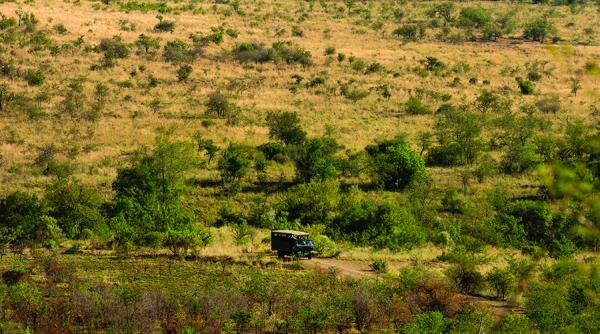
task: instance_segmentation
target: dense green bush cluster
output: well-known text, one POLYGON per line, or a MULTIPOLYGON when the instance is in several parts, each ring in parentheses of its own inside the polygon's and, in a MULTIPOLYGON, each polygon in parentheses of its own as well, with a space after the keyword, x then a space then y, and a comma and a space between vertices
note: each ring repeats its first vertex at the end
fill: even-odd
POLYGON ((235 59, 242 63, 250 62, 263 63, 271 62, 293 64, 298 64, 304 67, 312 65, 311 55, 310 52, 292 44, 291 42, 275 42, 270 49, 261 44, 253 43, 242 43, 237 45, 232 52, 235 59))

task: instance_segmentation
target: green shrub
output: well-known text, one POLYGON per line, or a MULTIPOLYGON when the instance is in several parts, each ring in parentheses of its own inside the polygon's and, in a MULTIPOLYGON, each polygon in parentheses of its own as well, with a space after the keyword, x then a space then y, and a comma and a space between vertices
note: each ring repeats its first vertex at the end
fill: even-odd
POLYGON ((82 232, 87 229, 97 231, 103 228, 104 224, 104 218, 101 212, 101 207, 103 204, 102 196, 94 189, 71 181, 60 181, 50 186, 46 197, 51 208, 50 215, 56 219, 58 225, 68 238, 78 238, 82 237, 82 232))
POLYGON ((459 143, 454 142, 444 145, 439 145, 431 148, 427 154, 426 161, 427 165, 434 166, 442 166, 447 167, 460 165, 464 163, 463 156, 463 152, 462 148, 459 143))
POLYGON ((520 77, 517 77, 516 80, 518 84, 520 90, 523 95, 530 95, 534 93, 534 86, 532 82, 524 79, 520 77))
POLYGON ((43 85, 46 79, 43 73, 39 70, 30 70, 25 73, 25 79, 30 86, 38 86, 43 85))
POLYGON ((446 69, 447 66, 441 61, 435 57, 429 57, 429 56, 425 58, 427 59, 421 60, 421 64, 423 64, 425 69, 430 72, 434 72, 437 75, 441 74, 442 71, 446 69))
POLYGON ((536 153, 534 149, 528 145, 526 146, 522 146, 511 145, 507 149, 500 163, 502 170, 506 173, 511 174, 522 173, 532 169, 539 164, 538 158, 536 153))
POLYGON ((457 214, 461 214, 465 212, 466 204, 464 200, 455 188, 447 188, 441 201, 443 211, 445 211, 457 214))
POLYGON ((221 156, 218 163, 218 168, 220 172, 222 181, 228 192, 233 193, 239 191, 241 180, 247 175, 250 170, 251 164, 251 158, 249 148, 239 145, 230 145, 229 147, 221 152, 221 156))
POLYGON ((157 32, 173 32, 175 28, 175 23, 172 21, 164 20, 162 16, 161 17, 160 15, 156 17, 159 19, 159 23, 158 23, 154 26, 154 30, 157 32))
POLYGON ((167 42, 163 49, 163 59, 168 62, 178 63, 181 62, 189 62, 193 60, 197 55, 193 51, 190 45, 180 40, 173 40, 167 42))
POLYGON ((130 53, 130 49, 123 41, 122 36, 113 36, 112 38, 108 38, 102 39, 97 47, 97 51, 104 53, 106 57, 123 59, 128 57, 130 53))
POLYGON ((417 96, 411 96, 408 100, 405 105, 405 109, 408 114, 413 115, 423 115, 432 113, 432 112, 431 108, 423 103, 421 99, 417 96))
POLYGON ((332 138, 313 138, 294 148, 293 158, 295 163, 298 179, 302 182, 308 182, 314 179, 319 180, 323 180, 333 178, 337 178, 339 175, 338 165, 339 165, 338 159, 335 155, 341 146, 332 138))
POLYGON ((370 263, 370 268, 378 273, 386 273, 388 270, 388 264, 386 260, 381 259, 377 259, 370 263))
POLYGON ((505 299, 507 293, 511 290, 513 283, 513 278, 511 274, 508 270, 498 269, 500 268, 495 268, 486 274, 485 279, 487 283, 495 292, 497 299, 505 299))
POLYGON ((275 56, 273 50, 265 48, 263 44, 249 43, 241 43, 236 46, 233 50, 233 54, 235 59, 242 63, 250 62, 263 63, 273 61, 275 56))
POLYGON ((523 37, 526 39, 543 43, 549 35, 553 35, 556 34, 556 29, 553 23, 552 23, 546 18, 539 18, 530 22, 525 25, 523 33, 523 37))
POLYGON ((483 276, 474 266, 469 264, 459 263, 450 268, 446 272, 446 274, 449 278, 455 285, 460 291, 466 294, 473 294, 477 292, 482 286, 483 282, 483 276))
POLYGON ((461 10, 458 17, 456 21, 457 26, 464 28, 475 29, 479 29, 484 27, 490 23, 492 18, 490 12, 486 9, 480 6, 475 6, 473 7, 466 7, 461 10))
POLYGON ((318 234, 319 235, 310 235, 314 243, 314 250, 320 258, 333 258, 337 257, 341 253, 341 249, 339 249, 335 243, 329 238, 327 236, 318 234))
POLYGON ((193 69, 192 66, 186 64, 181 66, 180 66, 178 70, 177 71, 177 75, 179 82, 187 80, 191 74, 193 69))
POLYGON ((292 29, 292 36, 297 37, 303 37, 304 35, 304 33, 302 29, 298 26, 293 26, 292 29))
POLYGON ((404 189, 412 180, 418 174, 424 172, 424 160, 407 144, 400 140, 390 140, 367 146, 365 149, 367 153, 371 158, 371 162, 375 177, 379 183, 387 189, 398 190, 404 189))
POLYGON ((301 126, 301 120, 296 112, 283 112, 277 113, 273 112, 269 112, 266 117, 267 125, 269 129, 269 137, 280 141, 285 145, 298 145, 303 143, 306 139, 306 133, 301 126))
POLYGON ((273 160, 281 162, 285 162, 287 159, 286 153, 287 154, 286 148, 280 143, 269 142, 261 145, 256 148, 261 151, 268 160, 273 160))
POLYGON ((425 31, 425 27, 415 24, 407 24, 397 28, 393 31, 393 35, 399 38, 402 38, 405 42, 412 41, 416 41, 424 37, 425 31))
POLYGON ((527 315, 537 326, 543 332, 563 332, 565 328, 569 325, 571 313, 571 308, 566 297, 566 292, 564 288, 550 283, 541 283, 535 285, 529 289, 526 295, 526 309, 527 315))
POLYGON ((23 192, 14 192, 9 194, 5 197, 0 199, 0 228, 5 229, 14 236, 13 242, 25 244, 42 242, 46 240, 40 240, 45 236, 39 234, 42 223, 46 221, 49 213, 49 208, 46 201, 39 199, 36 195, 23 192))
POLYGON ((207 113, 215 117, 222 118, 231 118, 235 116, 234 113, 237 109, 235 105, 229 101, 228 97, 219 91, 216 91, 209 94, 208 98, 205 104, 206 110, 207 108, 207 113))
POLYGON ((560 99, 558 95, 556 94, 551 94, 542 97, 536 101, 536 105, 539 110, 545 113, 550 113, 555 114, 559 112, 561 108, 560 99))

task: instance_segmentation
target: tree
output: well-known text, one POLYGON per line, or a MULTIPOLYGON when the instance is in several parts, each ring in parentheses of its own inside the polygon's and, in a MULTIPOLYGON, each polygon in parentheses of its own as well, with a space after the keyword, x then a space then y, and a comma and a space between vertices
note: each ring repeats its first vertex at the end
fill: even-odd
POLYGON ((478 29, 482 28, 491 22, 491 16, 490 12, 486 9, 480 6, 476 6, 474 7, 466 7, 461 10, 458 18, 456 24, 460 27, 472 29, 473 28, 478 29))
POLYGON ((498 268, 494 268, 494 269, 487 273, 485 277, 487 283, 495 290, 497 299, 505 299, 506 294, 512 286, 513 282, 512 276, 508 270, 503 270, 498 268))
POLYGON ((416 152, 402 140, 388 140, 380 143, 367 146, 365 150, 371 158, 372 167, 377 179, 386 189, 401 190, 407 186, 417 174, 424 172, 424 162, 420 155, 416 152))
POLYGON ((193 69, 192 66, 185 64, 181 66, 180 66, 178 70, 177 71, 177 75, 179 82, 187 80, 192 72, 193 69))
POLYGON ((39 199, 36 195, 24 192, 16 191, 1 199, 0 200, 0 229, 6 229, 10 234, 14 236, 13 242, 24 244, 42 242, 42 240, 36 236, 43 222, 49 213, 49 208, 47 204, 43 199, 39 199))
POLYGON ((233 112, 235 107, 224 94, 219 91, 216 91, 209 94, 208 98, 205 104, 208 113, 213 115, 219 118, 227 118, 232 117, 233 112))
POLYGON ((341 146, 332 138, 320 138, 313 138, 302 144, 294 147, 292 154, 296 167, 298 179, 302 182, 308 182, 314 179, 321 180, 338 177, 339 173, 337 166, 338 160, 335 155, 341 146))
POLYGON ((235 192, 239 190, 240 183, 241 179, 247 175, 250 170, 251 164, 250 156, 247 147, 232 144, 226 149, 222 151, 218 166, 223 184, 223 186, 231 192, 235 192))
POLYGON ((482 122, 480 116, 474 114, 464 107, 458 108, 451 107, 442 112, 440 117, 436 120, 436 133, 438 145, 443 146, 447 146, 454 142, 459 145, 462 153, 462 158, 465 163, 469 164, 474 163, 483 146, 480 136, 482 128, 482 122))
POLYGON ((405 42, 412 41, 416 41, 420 38, 424 37, 425 33, 425 27, 420 25, 414 24, 407 24, 397 28, 393 31, 393 35, 399 38, 401 37, 405 42))
POLYGON ((530 95, 534 93, 534 86, 532 82, 524 79, 520 77, 515 78, 515 80, 516 80, 520 90, 523 95, 530 95))
POLYGON ((141 33, 135 43, 135 46, 138 48, 138 52, 142 52, 148 55, 149 54, 154 53, 154 51, 159 49, 160 47, 160 39, 151 37, 141 33))
POLYGON ((164 235, 165 245, 169 246, 175 255, 180 255, 179 251, 186 248, 180 245, 184 235, 187 246, 204 245, 208 240, 208 235, 196 226, 194 212, 186 207, 182 201, 182 196, 188 192, 187 173, 197 166, 197 161, 194 145, 186 142, 172 141, 167 133, 163 133, 157 136, 155 147, 151 153, 141 152, 136 156, 131 167, 119 170, 117 177, 112 186, 116 194, 111 224, 117 235, 116 241, 124 246, 128 244, 145 244, 145 238, 153 233, 160 233, 164 235))
POLYGON ((565 289, 552 283, 540 283, 530 288, 526 295, 526 308, 527 316, 534 321, 542 332, 564 332, 565 327, 569 325, 569 319, 571 315, 571 308, 567 299, 565 289))
POLYGON ((286 145, 298 145, 303 143, 306 138, 306 132, 301 127, 301 120, 296 112, 283 112, 279 113, 269 112, 266 118, 267 125, 269 129, 269 136, 270 138, 279 140, 286 145))
POLYGON ((60 181, 50 186, 47 193, 46 198, 50 207, 50 215, 57 220, 58 225, 68 238, 79 238, 85 230, 98 232, 104 230, 104 218, 100 210, 103 203, 102 197, 95 189, 81 185, 73 181, 60 181))
POLYGON ((444 20, 444 24, 447 24, 453 21, 453 18, 454 4, 449 2, 447 3, 443 3, 435 5, 427 12, 430 17, 434 17, 438 16, 440 17, 444 20))
POLYGON ((556 34, 556 29, 553 23, 546 18, 538 18, 526 24, 523 33, 523 37, 526 39, 543 43, 548 36, 556 34))

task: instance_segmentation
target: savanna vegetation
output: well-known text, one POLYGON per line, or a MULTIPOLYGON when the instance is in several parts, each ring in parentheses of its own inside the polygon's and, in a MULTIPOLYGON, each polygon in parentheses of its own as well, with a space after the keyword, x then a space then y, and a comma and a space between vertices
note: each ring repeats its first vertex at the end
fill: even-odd
POLYGON ((309 0, 51 1, 0 0, 0 333, 596 333, 600 327, 600 2, 591 0, 503 1, 309 0), (310 232, 321 261, 277 260, 270 252, 268 230, 291 229, 310 232))

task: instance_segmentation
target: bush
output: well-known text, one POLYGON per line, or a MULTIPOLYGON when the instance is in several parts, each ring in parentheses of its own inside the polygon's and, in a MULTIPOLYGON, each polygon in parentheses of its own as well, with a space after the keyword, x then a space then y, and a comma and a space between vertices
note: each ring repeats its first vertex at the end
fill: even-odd
MULTIPOLYGON (((453 317, 464 307, 464 301, 454 288, 445 284, 431 280, 426 280, 417 284, 410 292, 406 293, 405 298, 409 308, 423 312, 439 312, 448 317, 453 317)), ((423 333, 420 331, 416 331, 415 333, 423 333)))
POLYGON ((442 71, 446 69, 447 66, 441 61, 438 59, 434 57, 426 57, 426 59, 422 60, 421 59, 421 64, 423 64, 426 70, 430 72, 434 72, 437 75, 441 74, 442 71))
POLYGON ((158 32, 173 32, 175 28, 175 23, 172 21, 164 20, 160 14, 157 18, 159 19, 159 23, 158 23, 154 26, 154 30, 158 32))
POLYGON ((269 160, 274 160, 280 162, 285 162, 287 159, 287 153, 286 149, 283 145, 279 143, 270 142, 263 144, 256 148, 263 153, 265 157, 269 160))
POLYGON ((30 86, 38 86, 43 85, 46 79, 43 73, 39 70, 30 70, 25 73, 25 79, 30 86))
POLYGON ((246 176, 249 171, 251 166, 251 162, 248 150, 248 148, 238 145, 230 145, 229 147, 221 152, 221 157, 218 163, 218 168, 220 172, 223 183, 227 188, 229 192, 238 192, 242 178, 246 176))
POLYGON ((46 277, 49 282, 54 284, 61 283, 73 283, 75 278, 75 269, 71 266, 61 264, 55 259, 50 258, 45 261, 44 266, 44 270, 46 277))
POLYGON ((545 18, 538 18, 526 24, 523 33, 523 37, 526 39, 543 43, 548 36, 556 33, 556 29, 554 25, 549 21, 545 18))
POLYGON ((306 138, 306 132, 302 130, 300 118, 296 112, 283 112, 279 113, 269 112, 266 118, 267 125, 269 129, 269 137, 273 139, 277 139, 286 145, 298 145, 304 142, 306 138))
POLYGON ((314 179, 309 183, 301 184, 293 188, 286 192, 283 204, 282 211, 287 212, 287 221, 292 222, 297 221, 304 225, 322 224, 327 225, 331 223, 338 206, 339 198, 339 189, 340 185, 337 180, 327 180, 319 181, 314 179))
POLYGON ((39 199, 36 195, 23 192, 14 192, 0 199, 0 228, 6 228, 14 237, 14 243, 19 243, 23 244, 43 242, 38 234, 42 222, 47 221, 49 210, 47 203, 43 199, 39 199))
POLYGON ((462 148, 459 143, 454 142, 444 145, 439 145, 431 148, 427 154, 426 161, 427 165, 432 166, 442 166, 444 167, 455 166, 463 164, 463 152, 462 148))
POLYGON ((186 64, 181 66, 180 66, 178 70, 177 71, 177 76, 179 82, 184 81, 188 79, 191 74, 193 69, 192 66, 186 64))
POLYGON ((534 86, 532 82, 524 79, 520 77, 517 77, 516 80, 518 84, 520 90, 523 95, 530 95, 534 93, 534 86))
POLYGON ((485 279, 488 285, 495 291, 497 299, 505 299, 507 293, 512 288, 513 282, 512 274, 508 270, 504 270, 497 268, 495 268, 486 274, 485 279))
POLYGON ((424 172, 424 163, 422 158, 407 144, 399 140, 391 140, 367 146, 365 150, 371 158, 371 163, 375 176, 379 183, 387 189, 398 190, 404 189, 412 180, 418 174, 424 172))
POLYGON ((405 108, 406 112, 411 115, 423 115, 432 113, 432 111, 430 107, 424 104, 420 98, 416 96, 411 96, 407 102, 406 101, 405 108))
POLYGON ((314 243, 314 250, 320 258, 334 258, 338 256, 341 252, 341 251, 331 239, 324 235, 317 234, 311 237, 314 243))
POLYGON ((56 219, 58 225, 68 238, 81 238, 83 230, 100 231, 104 230, 105 225, 104 218, 101 212, 101 208, 103 201, 101 194, 94 189, 74 182, 62 181, 52 185, 49 189, 46 197, 50 206, 50 215, 56 219))
POLYGON ((548 95, 541 98, 536 101, 536 105, 539 110, 545 113, 550 113, 555 114, 559 112, 561 107, 560 100, 559 96, 556 94, 550 94, 552 95, 548 95))
POLYGON ((448 188, 445 192, 441 202, 443 210, 451 213, 460 214, 464 213, 466 208, 466 204, 463 198, 459 195, 458 191, 454 188, 448 188))
POLYGON ((163 59, 168 62, 178 63, 183 62, 188 62, 193 61, 196 55, 190 45, 180 40, 173 40, 167 42, 163 49, 163 59))
POLYGON ((120 36, 113 36, 112 38, 108 38, 102 39, 97 47, 97 51, 104 53, 105 57, 108 57, 112 59, 118 58, 123 59, 128 57, 130 53, 129 47, 125 44, 120 36))
POLYGON ((565 289, 554 284, 548 283, 540 283, 530 288, 526 295, 526 309, 527 315, 532 321, 536 323, 538 328, 543 332, 563 332, 568 325, 571 314, 571 308, 567 299, 565 289))
POLYGON ((386 260, 381 259, 377 259, 370 263, 370 268, 378 273, 386 273, 388 270, 388 264, 386 260))
POLYGON ((401 26, 394 30, 393 33, 396 37, 401 38, 406 42, 411 41, 416 41, 424 37, 425 33, 425 27, 415 24, 407 24, 402 26, 401 26))
POLYGON ((25 270, 21 269, 11 269, 6 271, 2 274, 2 276, 3 282, 8 286, 13 286, 19 283, 20 282, 27 282, 31 281, 31 276, 25 270))
POLYGON ((208 98, 205 104, 208 113, 216 117, 221 118, 232 118, 235 116, 233 112, 237 109, 235 105, 230 102, 228 97, 219 91, 216 91, 209 94, 208 98))
POLYGON ((500 161, 501 167, 505 173, 511 174, 522 173, 531 169, 538 165, 538 158, 534 149, 528 145, 524 146, 511 145, 507 149, 505 154, 501 162, 500 161))
POLYGON ((473 294, 477 292, 482 286, 483 282, 483 276, 473 265, 469 264, 460 263, 455 265, 447 270, 446 274, 449 278, 455 285, 460 291, 466 294, 473 294))
POLYGON ((492 18, 490 12, 486 9, 480 6, 476 6, 474 7, 466 7, 461 10, 456 23, 459 27, 473 29, 478 29, 482 28, 490 23, 492 18))
POLYGON ((302 182, 308 182, 314 179, 318 180, 322 180, 339 177, 339 172, 338 168, 339 162, 335 155, 341 146, 332 138, 313 138, 294 148, 293 157, 295 163, 298 179, 302 182))
POLYGON ((241 43, 236 46, 233 50, 234 58, 243 63, 249 62, 264 63, 269 62, 274 60, 274 54, 273 50, 265 48, 263 44, 249 43, 241 43))

